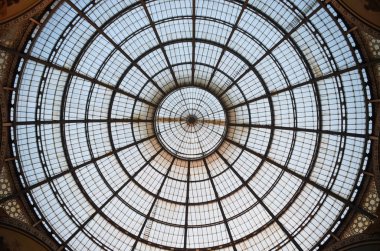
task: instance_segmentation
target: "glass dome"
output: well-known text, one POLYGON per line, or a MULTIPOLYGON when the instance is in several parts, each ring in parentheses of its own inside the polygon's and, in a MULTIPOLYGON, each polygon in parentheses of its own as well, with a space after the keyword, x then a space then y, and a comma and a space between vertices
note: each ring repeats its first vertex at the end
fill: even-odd
POLYGON ((66 250, 192 250, 210 249, 233 250, 315 250, 321 248, 351 210, 361 211, 354 203, 368 159, 372 111, 365 101, 370 97, 367 78, 358 47, 343 21, 327 1, 278 0, 270 1, 177 0, 137 1, 109 1, 64 0, 53 2, 23 50, 26 55, 19 63, 11 104, 13 130, 11 135, 13 152, 17 155, 16 168, 30 204, 48 232, 66 250))

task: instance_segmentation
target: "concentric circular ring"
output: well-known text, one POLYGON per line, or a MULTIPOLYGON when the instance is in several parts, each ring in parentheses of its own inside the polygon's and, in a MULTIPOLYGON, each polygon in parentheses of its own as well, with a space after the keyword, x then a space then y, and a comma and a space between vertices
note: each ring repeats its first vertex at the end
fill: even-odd
POLYGON ((177 89, 167 95, 160 103, 155 114, 154 125, 157 136, 159 140, 165 148, 176 157, 187 160, 194 160, 206 157, 215 151, 221 143, 227 131, 227 125, 225 112, 221 104, 213 94, 203 89, 196 87, 186 87, 177 89))

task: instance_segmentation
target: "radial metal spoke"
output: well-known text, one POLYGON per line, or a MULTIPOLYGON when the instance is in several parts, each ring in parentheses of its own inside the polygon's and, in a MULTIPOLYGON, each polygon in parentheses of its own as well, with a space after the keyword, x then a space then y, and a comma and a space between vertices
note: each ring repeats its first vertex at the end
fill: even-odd
POLYGON ((180 136, 182 136, 182 137, 180 141, 179 146, 177 150, 175 150, 176 154, 178 154, 182 148, 181 147, 185 141, 185 138, 187 133, 180 136))
POLYGON ((281 229, 287 236, 291 242, 295 245, 297 249, 302 251, 303 250, 297 242, 295 241, 294 236, 293 237, 280 221, 278 217, 274 215, 265 203, 249 185, 244 179, 235 169, 227 160, 224 156, 217 151, 217 153, 219 156, 229 168, 239 179, 242 183, 251 193, 259 203, 271 217, 277 224, 281 229))
MULTIPOLYGON (((164 117, 160 117, 156 119, 156 122, 164 123, 179 122, 183 122, 180 124, 186 123, 187 119, 186 118, 182 118, 164 117)), ((202 123, 204 123, 214 125, 224 125, 226 124, 226 120, 224 119, 201 119, 202 123)), ((237 126, 239 125, 237 124, 236 124, 237 126)), ((235 124, 230 124, 233 125, 235 124)))
POLYGON ((95 22, 93 21, 83 12, 73 3, 69 0, 64 0, 67 4, 77 12, 79 16, 80 16, 84 19, 100 34, 110 42, 114 48, 116 48, 119 52, 123 54, 123 56, 133 64, 149 81, 153 83, 153 84, 161 93, 166 94, 162 89, 143 69, 139 66, 137 62, 136 62, 121 48, 119 44, 118 44, 109 36, 104 32, 104 30, 97 26, 95 22))
POLYGON ((140 0, 141 3, 144 9, 146 15, 153 30, 157 40, 159 44, 159 46, 163 54, 172 76, 175 83, 177 87, 179 86, 178 82, 168 56, 167 55, 165 48, 162 43, 162 41, 156 27, 155 22, 154 22, 150 13, 147 7, 146 2, 145 0, 140 0))
POLYGON ((157 135, 158 137, 158 135, 162 135, 162 133, 167 132, 170 130, 174 130, 172 129, 177 128, 182 125, 186 123, 186 121, 182 121, 184 122, 180 123, 177 125, 173 127, 170 127, 164 130, 156 131, 157 135))
MULTIPOLYGON (((146 2, 145 0, 140 0, 141 3, 148 18, 150 25, 152 28, 154 32, 160 48, 164 56, 167 66, 168 66, 171 73, 173 79, 175 83, 176 87, 178 87, 180 86, 177 79, 174 71, 168 56, 164 46, 157 30, 155 23, 152 18, 150 13, 147 7, 146 2)), ((183 98, 184 98, 181 89, 180 92, 183 98)), ((186 106, 188 105, 186 104, 185 104, 186 106)))
POLYGON ((56 174, 50 177, 48 177, 44 180, 38 182, 12 194, 4 197, 0 199, 0 203, 2 203, 8 200, 13 199, 19 196, 29 192, 34 189, 59 178, 74 171, 76 171, 83 167, 84 167, 92 163, 94 163, 102 159, 110 156, 134 146, 156 137, 157 136, 153 135, 148 137, 132 143, 120 148, 97 157, 87 161, 81 164, 66 170, 58 174, 56 174))
MULTIPOLYGON (((374 59, 369 62, 362 63, 343 69, 337 70, 328 74, 311 79, 298 84, 295 84, 287 87, 280 90, 273 91, 268 94, 262 95, 238 104, 226 108, 227 111, 237 108, 241 106, 247 105, 254 102, 264 99, 289 91, 308 85, 313 84, 319 84, 316 82, 324 80, 329 78, 336 77, 345 73, 352 72, 350 71, 362 69, 367 67, 373 65, 380 63, 380 59, 374 59)), ((221 96, 223 95, 222 93, 221 96)))
MULTIPOLYGON (((219 66, 225 53, 228 46, 232 38, 234 33, 238 27, 238 25, 245 10, 248 4, 248 0, 245 0, 243 4, 239 14, 233 27, 230 33, 224 46, 223 46, 221 54, 218 59, 215 69, 219 68, 219 66)), ((211 83, 216 72, 214 69, 209 80, 207 84, 207 87, 209 87, 211 83)))
POLYGON ((206 114, 202 117, 210 117, 208 116, 215 114, 224 112, 223 113, 226 111, 223 109, 221 110, 216 110, 212 112, 206 114))
POLYGON ((66 68, 44 60, 38 58, 24 53, 19 52, 11 48, 10 48, 0 45, 0 50, 13 54, 18 57, 22 58, 26 60, 30 60, 43 65, 47 67, 50 67, 80 78, 84 79, 88 81, 96 84, 103 87, 124 95, 128 97, 132 98, 153 107, 157 107, 157 105, 149 101, 143 99, 135 95, 125 91, 103 82, 98 80, 98 79, 90 77, 84 74, 66 68))
MULTIPOLYGON (((211 183, 214 193, 216 199, 221 213, 223 218, 223 221, 225 226, 231 243, 233 247, 234 251, 237 251, 235 243, 229 226, 227 219, 225 215, 224 210, 215 185, 209 168, 207 162, 206 158, 203 158, 203 162, 205 166, 209 179, 210 183, 211 183)), ((204 153, 198 134, 197 132, 196 135, 201 151, 204 153)))
POLYGON ((190 183, 191 175, 190 177, 191 172, 190 171, 191 167, 191 163, 192 162, 188 161, 187 173, 186 188, 186 203, 185 220, 185 224, 184 241, 184 246, 185 250, 187 247, 187 243, 188 227, 188 217, 189 211, 190 193, 190 183))
POLYGON ((209 175, 209 180, 212 186, 215 196, 217 200, 218 205, 222 215, 224 223, 230 239, 230 241, 234 250, 237 251, 235 243, 229 226, 228 221, 224 212, 223 206, 222 205, 214 182, 209 168, 207 162, 205 158, 204 157, 203 162, 207 171, 208 177, 209 175))
POLYGON ((306 128, 290 127, 271 125, 250 124, 236 123, 230 123, 229 126, 241 127, 260 128, 266 129, 285 130, 297 132, 307 132, 323 134, 336 135, 340 136, 349 137, 367 138, 369 136, 366 134, 352 133, 343 131, 343 132, 327 130, 312 129, 306 128))
POLYGON ((125 182, 124 182, 122 186, 115 191, 113 193, 100 207, 97 207, 95 211, 88 219, 78 226, 77 230, 68 237, 61 245, 62 246, 66 246, 75 236, 77 234, 84 229, 87 224, 98 214, 100 213, 102 209, 112 201, 130 182, 131 181, 152 161, 159 155, 162 150, 162 149, 159 151, 154 155, 142 166, 125 182))
POLYGON ((298 30, 298 28, 302 26, 304 24, 313 16, 323 7, 323 3, 315 9, 307 16, 306 16, 290 31, 284 34, 282 38, 269 49, 258 59, 252 64, 251 64, 247 70, 243 72, 240 76, 227 87, 219 96, 220 97, 222 96, 235 85, 247 74, 251 71, 251 69, 256 67, 263 59, 269 55, 285 41, 290 38, 293 33, 298 30))
POLYGON ((135 250, 139 240, 141 239, 141 236, 149 219, 152 212, 160 195, 162 189, 166 181, 174 163, 175 159, 176 158, 173 158, 169 167, 160 186, 154 199, 146 217, 137 237, 132 248, 132 250, 135 250))
MULTIPOLYGON (((194 73, 195 71, 195 66, 204 67, 206 67, 216 71, 220 73, 226 78, 230 81, 233 81, 233 79, 225 72, 220 69, 215 68, 215 66, 209 65, 205 63, 195 61, 195 54, 194 56, 194 63, 185 61, 183 62, 172 64, 173 67, 176 67, 190 64, 191 65, 195 64, 194 65, 194 73)), ((156 73, 152 76, 153 78, 167 70, 169 70, 169 67, 167 66, 156 73)), ((183 86, 181 87, 195 86, 195 84, 189 85, 190 84, 185 84, 180 86, 183 86)), ((194 43, 198 42, 196 41, 200 42, 201 41, 196 38, 194 38, 194 43)), ((179 44, 181 41, 181 40, 177 40, 179 44)), ((186 40, 185 42, 190 42, 190 40, 186 40)), ((165 45, 167 44, 169 43, 165 43, 165 45)), ((155 46, 154 49, 156 49, 155 46)))
POLYGON ((226 137, 226 141, 262 159, 271 164, 292 175, 306 183, 318 189, 337 200, 338 200, 343 203, 347 206, 356 211, 364 215, 372 220, 374 220, 378 218, 377 216, 367 211, 358 205, 355 204, 339 195, 335 193, 331 190, 322 186, 314 181, 310 180, 310 178, 302 175, 284 166, 269 158, 265 158, 264 155, 261 154, 234 141, 227 138, 226 137))
POLYGON ((18 121, 12 122, 12 125, 16 126, 27 125, 41 125, 60 124, 78 124, 85 123, 83 124, 94 123, 153 123, 152 119, 146 120, 148 119, 130 119, 126 118, 124 119, 112 118, 110 119, 90 119, 70 120, 51 120, 43 121, 39 120, 35 121, 18 121))
POLYGON ((192 65, 191 72, 192 70, 191 77, 191 85, 194 86, 195 84, 195 66, 196 42, 196 0, 192 0, 192 65))

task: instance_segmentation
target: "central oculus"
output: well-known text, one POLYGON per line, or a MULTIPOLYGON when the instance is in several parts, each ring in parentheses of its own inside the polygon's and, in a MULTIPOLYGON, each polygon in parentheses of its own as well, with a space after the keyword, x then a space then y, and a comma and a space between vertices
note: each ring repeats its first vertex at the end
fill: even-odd
POLYGON ((191 126, 196 124, 197 120, 197 117, 194 115, 189 115, 186 119, 187 124, 191 126))
POLYGON ((219 146, 222 142, 226 133, 226 114, 219 100, 209 91, 196 87, 184 87, 175 90, 166 95, 160 103, 155 113, 154 126, 158 140, 167 151, 176 157, 188 160, 197 160, 205 157, 216 151, 219 146))

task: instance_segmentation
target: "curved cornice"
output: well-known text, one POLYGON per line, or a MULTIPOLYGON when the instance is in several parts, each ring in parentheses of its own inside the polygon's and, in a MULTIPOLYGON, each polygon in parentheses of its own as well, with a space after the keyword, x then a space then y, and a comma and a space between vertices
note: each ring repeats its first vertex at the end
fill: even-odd
POLYGON ((29 1, 21 0, 0 0, 0 24, 7 22, 13 19, 22 15, 40 3, 43 0, 27 0, 29 1))

